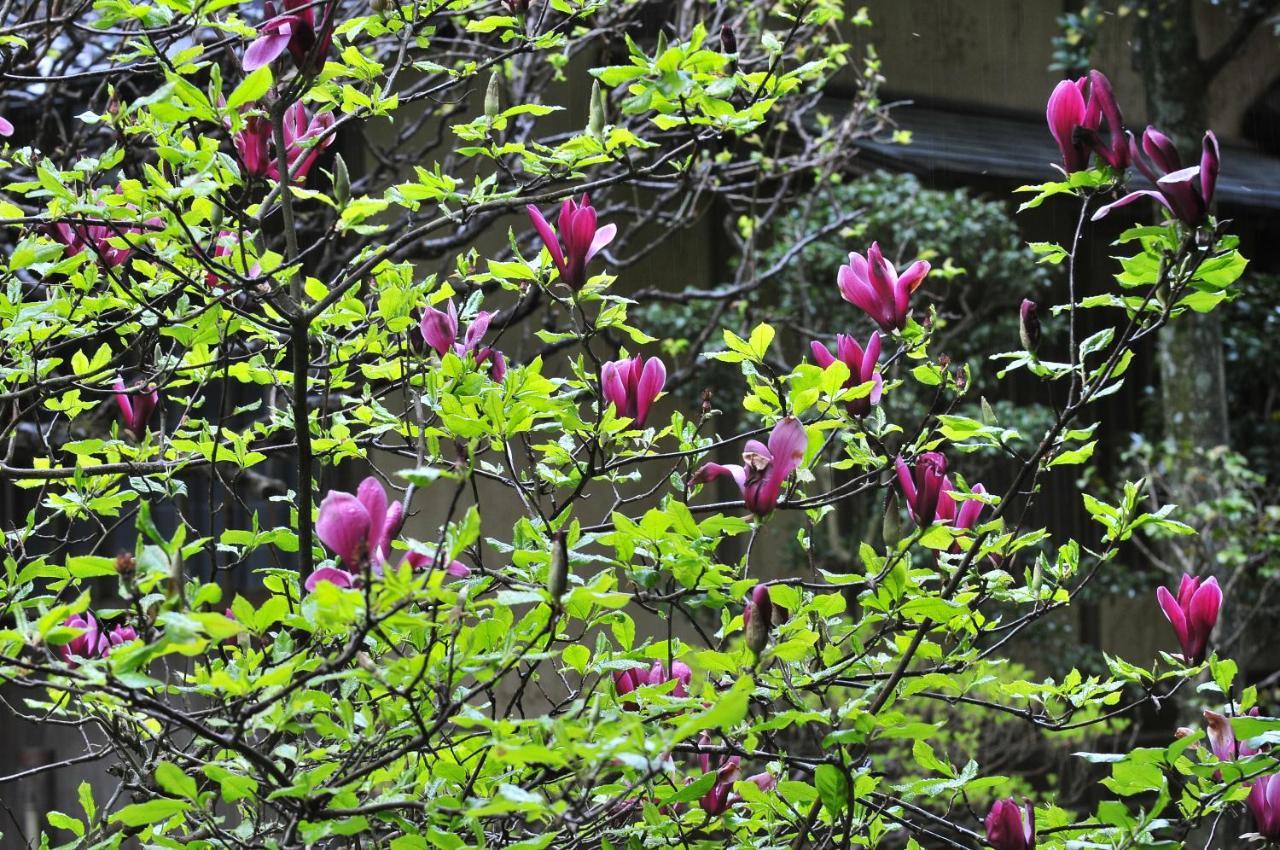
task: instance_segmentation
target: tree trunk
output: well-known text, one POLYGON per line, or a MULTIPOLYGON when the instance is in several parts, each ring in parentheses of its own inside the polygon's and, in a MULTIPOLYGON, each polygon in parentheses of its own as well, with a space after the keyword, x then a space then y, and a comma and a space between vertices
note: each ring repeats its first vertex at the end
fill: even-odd
MULTIPOLYGON (((1193 0, 1141 0, 1135 28, 1136 62, 1145 84, 1147 108, 1151 121, 1175 141, 1186 163, 1199 162, 1200 141, 1207 127, 1208 73, 1201 58, 1194 17, 1193 0)), ((1203 449, 1228 444, 1229 432, 1220 318, 1217 313, 1203 314, 1188 312, 1162 330, 1159 342, 1162 413, 1165 440, 1172 440, 1180 451, 1203 449)))

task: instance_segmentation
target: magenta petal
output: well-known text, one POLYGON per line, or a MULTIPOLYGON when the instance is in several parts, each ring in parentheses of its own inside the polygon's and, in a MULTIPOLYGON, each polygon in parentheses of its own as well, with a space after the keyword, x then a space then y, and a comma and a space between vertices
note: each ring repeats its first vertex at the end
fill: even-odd
POLYGON ((664 363, 657 356, 647 360, 641 373, 636 392, 636 424, 641 427, 645 424, 651 405, 664 388, 667 375, 664 363))
POLYGON ((388 499, 384 488, 377 478, 369 475, 359 484, 356 496, 368 513, 369 519, 368 541, 374 561, 379 563, 385 559, 385 553, 382 549, 382 539, 386 535, 388 508, 388 499))
POLYGON ((1149 198, 1159 203, 1169 210, 1169 205, 1164 196, 1158 192, 1150 190, 1140 190, 1131 193, 1112 203, 1099 208, 1092 216, 1090 220, 1097 221, 1105 217, 1114 209, 1128 205, 1142 198, 1149 198))
POLYGON ((292 35, 291 28, 287 23, 276 27, 272 30, 266 31, 251 43, 245 52, 243 59, 243 67, 246 72, 251 72, 269 64, 279 57, 287 48, 292 35))
POLYGON ((797 418, 789 416, 780 421, 774 428, 770 436, 768 447, 772 460, 769 471, 780 481, 784 479, 800 465, 803 460, 808 442, 804 427, 797 418))
POLYGON ((354 584, 354 577, 351 573, 332 567, 326 566, 316 570, 304 581, 304 588, 309 592, 313 592, 321 582, 327 582, 335 585, 340 588, 351 588, 354 584))
POLYGON ((611 223, 600 228, 595 234, 591 241, 585 256, 584 264, 590 262, 598 252, 611 243, 616 236, 617 230, 617 225, 611 223))
POLYGON ((1202 145, 1201 168, 1201 196, 1206 207, 1212 203, 1215 192, 1220 165, 1220 152, 1218 142, 1213 132, 1208 130, 1204 137, 1202 145))
POLYGON ((8 137, 12 135, 14 131, 14 126, 8 120, 1 116, 0 117, 0 136, 8 137))
POLYGON ((557 267, 563 276, 566 267, 563 253, 557 235, 540 211, 535 205, 529 204, 526 208, 528 216, 535 228, 557 267))
POLYGON ((1215 577, 1209 577, 1192 596, 1188 614, 1188 623, 1191 628, 1203 633, 1206 637, 1216 624, 1222 600, 1222 592, 1215 577))
POLYGON ((914 511, 914 506, 917 499, 917 494, 911 470, 902 457, 898 455, 894 461, 895 468, 904 496, 905 500, 910 508, 914 511))
POLYGON ((321 542, 337 555, 347 567, 356 568, 367 554, 367 545, 371 524, 370 514, 364 504, 351 494, 338 491, 330 491, 321 504, 315 530, 321 542))
POLYGON ((1159 605, 1172 626, 1179 643, 1185 647, 1187 643, 1188 634, 1186 618, 1177 601, 1165 587, 1157 587, 1157 597, 1159 605))
POLYGON ((744 467, 739 465, 723 465, 715 463, 707 463, 697 470, 691 480, 692 484, 704 484, 726 474, 731 476, 740 489, 744 487, 746 482, 746 473, 744 467))

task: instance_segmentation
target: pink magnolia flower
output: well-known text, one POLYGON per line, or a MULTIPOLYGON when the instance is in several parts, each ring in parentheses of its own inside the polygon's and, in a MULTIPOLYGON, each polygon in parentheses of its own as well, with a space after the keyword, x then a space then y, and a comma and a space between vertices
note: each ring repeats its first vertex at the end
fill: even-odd
POLYGON ((1114 168, 1121 170, 1127 167, 1129 160, 1129 149, 1125 142, 1123 122, 1109 80, 1100 72, 1092 69, 1088 76, 1073 80, 1063 80, 1056 86, 1048 101, 1046 115, 1049 128, 1062 154, 1064 169, 1068 174, 1087 169, 1091 153, 1096 152, 1100 158, 1114 168), (1110 141, 1104 141, 1100 131, 1104 118, 1108 126, 1110 141))
POLYGON ((113 628, 106 636, 108 644, 106 652, 115 647, 127 642, 137 639, 137 635, 136 631, 133 627, 125 625, 120 625, 113 628))
POLYGON ((120 410, 124 428, 136 438, 140 439, 146 433, 148 423, 159 402, 159 394, 154 384, 149 384, 143 389, 131 391, 127 390, 122 378, 117 378, 113 384, 114 398, 120 410))
MULTIPOLYGON (((303 185, 308 173, 323 150, 333 143, 334 134, 328 131, 335 123, 333 112, 322 112, 314 116, 309 115, 304 105, 299 100, 285 111, 283 129, 286 162, 294 185, 303 185)), ((258 115, 247 116, 244 129, 234 135, 233 142, 247 176, 278 181, 280 177, 278 157, 275 151, 273 127, 266 117, 258 115)))
MULTIPOLYGON (((692 676, 692 672, 688 665, 681 661, 673 661, 669 672, 664 662, 657 661, 648 669, 639 667, 613 672, 616 693, 620 696, 626 696, 640 687, 661 685, 674 680, 676 683, 671 693, 677 697, 687 697, 692 676)), ((637 706, 634 701, 628 700, 623 703, 624 707, 633 709, 637 706)))
MULTIPOLYGON (((128 235, 141 233, 138 227, 116 227, 100 224, 91 225, 57 222, 46 228, 46 232, 54 239, 64 245, 68 256, 75 256, 88 249, 110 269, 125 263, 134 251, 133 246, 117 247, 111 244, 111 240, 117 237, 129 242, 128 235)), ((148 223, 160 223, 159 219, 152 218, 148 223)))
MULTIPOLYGON (((297 67, 305 73, 314 74, 321 70, 331 46, 334 24, 331 12, 327 12, 317 28, 314 0, 284 0, 284 13, 276 16, 274 4, 267 0, 265 7, 267 20, 259 27, 259 37, 250 44, 243 57, 243 67, 248 73, 275 61, 287 48, 297 67)), ((327 10, 331 5, 321 0, 327 10)))
MULTIPOLYGON (((223 265, 227 265, 226 259, 235 255, 240 246, 239 237, 233 232, 224 230, 219 232, 215 240, 212 258, 215 262, 224 260, 223 265)), ((227 288, 223 283, 217 272, 210 268, 205 275, 206 285, 216 292, 221 292, 227 288)), ((248 269, 248 277, 253 278, 258 278, 262 275, 259 263, 255 263, 248 269)))
POLYGON ((274 163, 270 153, 272 134, 272 128, 269 120, 264 116, 253 115, 246 117, 244 129, 234 135, 233 143, 247 177, 264 178, 272 175, 274 163))
MULTIPOLYGON (((970 499, 959 502, 951 496, 954 487, 949 477, 944 477, 939 493, 935 518, 958 530, 970 530, 975 527, 985 506, 983 502, 970 499)), ((972 486, 971 493, 986 496, 987 492, 980 483, 972 486)))
POLYGON ((322 583, 329 583, 344 589, 354 587, 357 578, 351 573, 335 567, 325 566, 313 571, 304 582, 304 588, 309 592, 314 592, 317 586, 322 583))
MULTIPOLYGON (((401 524, 403 507, 400 502, 389 503, 384 488, 375 477, 369 476, 361 482, 355 495, 340 491, 330 491, 321 504, 315 530, 322 543, 337 555, 348 570, 358 572, 366 563, 379 572, 390 551, 390 542, 401 524)), ((330 580, 341 586, 350 586, 351 574, 338 570, 347 576, 348 584, 341 585, 342 576, 329 576, 318 580, 330 580)), ((312 579, 323 570, 317 570, 307 581, 312 585, 312 579)))
MULTIPOLYGON (((409 551, 404 559, 414 571, 430 569, 436 561, 432 555, 416 551, 409 551)), ((466 578, 470 576, 472 571, 467 565, 457 560, 450 560, 444 567, 444 571, 448 576, 456 578, 466 578)))
MULTIPOLYGON (((715 768, 716 778, 712 788, 700 799, 700 805, 707 814, 714 817, 720 815, 731 806, 731 793, 734 782, 737 778, 740 766, 740 756, 722 756, 715 768)), ((712 772, 711 753, 704 751, 699 753, 698 761, 703 774, 712 772)), ((704 731, 699 741, 699 747, 710 747, 710 735, 704 731)))
POLYGON ((833 355, 821 342, 811 341, 811 349, 815 362, 824 369, 838 360, 848 367, 850 375, 844 384, 844 388, 852 388, 868 382, 873 383, 869 395, 847 402, 846 408, 851 416, 862 417, 870 413, 872 406, 879 403, 882 394, 883 382, 877 367, 881 348, 881 338, 879 333, 873 331, 864 349, 852 336, 841 334, 837 336, 837 354, 833 355))
POLYGON ((102 632, 100 625, 90 612, 82 615, 73 615, 65 621, 64 625, 84 631, 60 648, 61 655, 68 664, 76 666, 79 660, 87 660, 106 657, 114 647, 136 639, 138 634, 132 627, 125 625, 118 625, 106 633, 102 632))
POLYGON ((1222 600, 1222 592, 1215 577, 1201 583, 1201 578, 1184 575, 1176 599, 1164 586, 1157 589, 1158 601, 1166 617, 1170 622, 1180 643, 1185 661, 1189 664, 1200 664, 1204 659, 1209 636, 1216 624, 1222 600))
POLYGON ((495 348, 481 345, 481 341, 486 333, 495 313, 480 310, 468 327, 461 343, 457 341, 459 326, 457 309, 451 298, 446 304, 446 310, 442 311, 431 307, 425 308, 419 327, 424 341, 441 356, 451 351, 464 361, 469 353, 473 355, 477 367, 488 365, 491 377, 500 383, 506 375, 506 363, 503 354, 495 348))
POLYGON ((15 127, 6 119, 2 116, 0 116, 0 136, 7 137, 12 136, 15 127))
POLYGON ((609 224, 598 229, 596 211, 590 204, 588 197, 585 193, 580 203, 570 198, 563 201, 554 230, 534 204, 527 205, 528 215, 557 268, 561 281, 574 290, 580 289, 586 283, 586 268, 596 254, 610 243, 616 237, 617 225, 609 224))
MULTIPOLYGON (((1205 709, 1202 714, 1206 722, 1208 740, 1214 756, 1221 761, 1233 761, 1239 758, 1246 758, 1257 753, 1257 750, 1237 740, 1229 719, 1224 715, 1205 709)), ((1258 716, 1260 710, 1256 707, 1250 711, 1249 716, 1258 716)))
POLYGON ((1247 804, 1254 818, 1256 831, 1270 842, 1280 841, 1280 775, 1273 774, 1260 777, 1253 782, 1247 800, 1247 804))
POLYGON ((1035 822, 1034 809, 1030 802, 1025 801, 1021 809, 1013 799, 1001 799, 994 804, 985 820, 985 825, 987 840, 994 850, 1033 850, 1036 845, 1035 822))
POLYGON ((731 476, 739 487, 746 505, 751 512, 762 517, 772 512, 777 505, 783 483, 801 464, 807 445, 807 436, 803 425, 795 417, 786 417, 775 425, 767 446, 755 440, 748 441, 744 448, 742 465, 704 464, 693 476, 690 483, 705 483, 726 474, 731 476))
POLYGON ((910 296, 921 284, 930 270, 930 264, 922 260, 915 261, 899 276, 893 264, 884 258, 878 243, 873 242, 865 257, 855 252, 849 253, 849 263, 840 267, 838 274, 838 285, 843 298, 866 312, 886 332, 902 329, 907 324, 910 296))
POLYGON ((1193 228, 1203 223, 1213 200, 1220 163, 1220 151, 1216 137, 1210 130, 1203 138, 1200 165, 1184 168, 1176 147, 1168 137, 1153 127, 1148 127, 1143 135, 1141 149, 1131 133, 1127 136, 1133 162, 1146 177, 1155 184, 1155 190, 1141 190, 1133 192, 1095 212, 1092 220, 1099 220, 1115 209, 1145 197, 1154 200, 1187 226, 1193 228))
POLYGON ((937 516, 938 507, 946 477, 947 463, 945 456, 937 452, 926 452, 916 458, 914 467, 910 467, 900 456, 894 459, 899 481, 910 513, 917 524, 923 526, 931 524, 937 516))
POLYGON ((632 419, 635 426, 644 427, 652 403, 661 392, 665 384, 666 370, 664 363, 656 357, 647 359, 638 355, 636 357, 608 362, 603 365, 601 375, 601 391, 605 400, 613 406, 618 415, 632 419))
POLYGON ((106 636, 101 634, 98 623, 91 613, 73 615, 64 622, 65 626, 84 630, 81 634, 61 646, 60 652, 64 660, 69 664, 76 664, 75 659, 85 660, 102 657, 108 650, 110 645, 106 636))

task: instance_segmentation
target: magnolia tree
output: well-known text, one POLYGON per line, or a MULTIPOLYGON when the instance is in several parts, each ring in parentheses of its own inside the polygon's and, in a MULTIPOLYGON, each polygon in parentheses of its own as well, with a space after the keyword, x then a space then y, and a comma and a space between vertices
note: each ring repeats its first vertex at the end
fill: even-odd
MULTIPOLYGON (((30 80, 27 121, 8 98, 4 223, 11 242, 0 302, 0 474, 35 506, 6 530, 0 606, 0 672, 13 714, 61 729, 79 748, 0 784, 83 762, 103 762, 114 779, 105 797, 86 784, 30 843, 220 847, 979 847, 1177 847, 1198 828, 1254 833, 1280 839, 1280 784, 1267 746, 1280 731, 1211 645, 1221 597, 1213 577, 1158 594, 1172 627, 1160 658, 1107 658, 1107 675, 1040 680, 1010 676, 1009 647, 1108 569, 1135 530, 1189 531, 1164 509, 1150 514, 1140 481, 1115 505, 1085 494, 1098 541, 1057 540, 1024 522, 1044 475, 1092 455, 1095 401, 1121 389, 1135 346, 1186 311, 1213 309, 1245 265, 1211 208, 1219 155, 1212 134, 1190 168, 1158 130, 1129 135, 1103 75, 1062 83, 1049 99, 1049 126, 1062 151, 1061 180, 1036 187, 1028 204, 1075 205, 1078 224, 1061 242, 1030 247, 1066 272, 1066 303, 1019 306, 1022 334, 1000 368, 1030 371, 1057 405, 1049 428, 1035 435, 954 414, 970 371, 930 353, 932 308, 913 293, 930 271, 858 245, 837 278, 847 336, 811 342, 812 361, 776 368, 771 327, 720 333, 735 299, 778 273, 752 263, 759 224, 845 164, 851 141, 879 122, 869 89, 841 121, 817 112, 823 85, 844 62, 839 4, 378 3, 295 2, 245 20, 231 3, 30 7, 2 31, 10 81, 30 80), (938 713, 1000 712, 1032 732, 1106 728, 1152 702, 1198 688, 1217 709, 1167 746, 1092 755, 1108 799, 1074 812, 966 754, 935 749, 938 713), (688 225, 715 202, 730 223, 737 279, 679 295, 720 305, 675 359, 627 318, 630 306, 663 293, 617 294, 614 274, 688 225), (757 536, 771 522, 797 529, 798 563, 841 501, 877 494, 885 501, 884 545, 850 542, 858 561, 839 573, 804 567, 781 576, 757 536), (1169 214, 1119 237, 1120 270, 1106 294, 1076 299, 1076 257, 1099 215, 1149 196, 1169 214), (708 356, 740 368, 743 433, 717 433, 715 410, 676 408, 662 396, 708 356), (592 79, 584 130, 555 122, 556 83, 592 79), (964 478, 965 454, 980 448, 1004 453, 1013 473, 999 488, 964 478), (230 505, 284 505, 282 521, 227 526, 230 505), (369 459, 382 469, 345 493, 331 469, 369 459), (931 388, 932 406, 898 409, 894 391, 911 382, 931 388), (1155 187, 1115 199, 1131 161, 1155 187), (1084 339, 1076 331, 1081 310, 1099 310, 1111 323, 1084 339), (228 574, 257 575, 259 588, 224 594, 228 574), (119 534, 135 542, 129 552, 102 551, 119 534), (359 169, 333 154, 360 151, 359 169)), ((855 212, 806 238, 830 238, 855 212)))

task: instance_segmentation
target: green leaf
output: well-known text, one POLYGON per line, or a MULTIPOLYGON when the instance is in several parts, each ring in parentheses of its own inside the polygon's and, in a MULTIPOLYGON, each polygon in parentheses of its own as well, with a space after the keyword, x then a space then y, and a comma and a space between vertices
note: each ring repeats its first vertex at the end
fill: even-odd
POLYGON ((196 782, 176 765, 166 761, 162 761, 157 764, 155 776, 158 785, 164 790, 174 795, 193 800, 197 797, 197 787, 196 782))
POLYGON ((824 763, 819 765, 815 771, 815 785, 824 808, 832 815, 837 815, 848 805, 849 797, 849 785, 844 771, 833 765, 824 763))
POLYGON ((145 802, 129 805, 114 814, 111 818, 112 823, 120 823, 128 827, 137 827, 156 823, 188 810, 191 804, 187 801, 164 798, 160 798, 145 802))
POLYGON ((227 109, 234 110, 246 104, 256 101, 266 94, 273 81, 269 65, 261 67, 248 75, 234 90, 227 100, 227 109))

